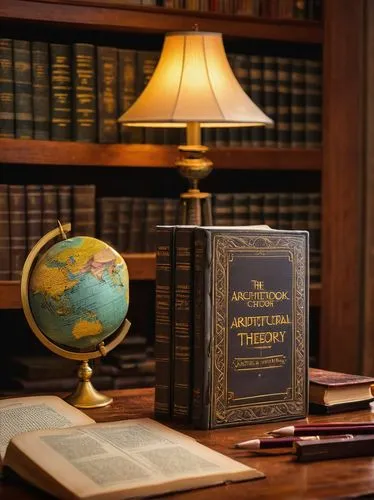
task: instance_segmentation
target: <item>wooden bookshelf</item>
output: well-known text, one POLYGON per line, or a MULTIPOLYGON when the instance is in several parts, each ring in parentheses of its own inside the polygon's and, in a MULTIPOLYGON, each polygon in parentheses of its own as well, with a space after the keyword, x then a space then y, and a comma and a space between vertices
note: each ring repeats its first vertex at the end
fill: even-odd
MULTIPOLYGON (((0 139, 0 163, 7 164, 34 165, 63 165, 117 167, 174 167, 178 154, 177 146, 171 146, 140 144, 105 144, 11 139, 0 139)), ((253 149, 249 148, 227 148, 213 148, 208 153, 209 158, 213 161, 214 168, 235 169, 301 170, 319 171, 322 167, 322 150, 266 148, 253 149)))
POLYGON ((119 6, 118 2, 107 0, 45 0, 34 2, 27 0, 0 0, 0 19, 7 21, 11 20, 44 23, 48 23, 77 29, 115 31, 124 30, 128 32, 149 33, 164 33, 168 31, 191 30, 194 24, 198 24, 200 30, 218 32, 227 37, 277 40, 288 42, 320 44, 323 40, 323 28, 320 22, 283 19, 256 18, 245 16, 238 16, 156 7, 119 6))

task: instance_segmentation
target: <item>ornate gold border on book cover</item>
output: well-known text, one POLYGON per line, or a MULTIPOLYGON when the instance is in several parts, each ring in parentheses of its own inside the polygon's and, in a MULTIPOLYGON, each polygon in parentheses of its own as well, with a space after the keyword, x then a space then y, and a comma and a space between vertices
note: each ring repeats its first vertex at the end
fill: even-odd
POLYGON ((307 407, 307 381, 308 345, 307 326, 308 304, 308 268, 307 233, 288 234, 284 232, 273 235, 215 234, 213 240, 214 269, 213 284, 213 314, 212 318, 214 329, 212 349, 212 392, 214 396, 211 408, 212 427, 305 416, 307 407), (267 276, 266 282, 249 278, 257 287, 243 292, 233 291, 232 283, 235 279, 242 285, 251 266, 257 276, 267 276), (233 316, 230 303, 233 299, 242 301, 239 317, 233 316), (234 273, 233 261, 244 258, 251 259, 244 264, 240 261, 234 273), (274 301, 250 302, 245 299, 257 298, 274 299, 274 301), (244 357, 237 357, 239 337, 244 357), (253 381, 258 386, 260 393, 253 389, 253 381), (245 377, 236 375, 239 371, 246 372, 245 377), (248 390, 242 387, 244 380, 248 385, 248 390), (238 328, 233 332, 233 325, 238 328))

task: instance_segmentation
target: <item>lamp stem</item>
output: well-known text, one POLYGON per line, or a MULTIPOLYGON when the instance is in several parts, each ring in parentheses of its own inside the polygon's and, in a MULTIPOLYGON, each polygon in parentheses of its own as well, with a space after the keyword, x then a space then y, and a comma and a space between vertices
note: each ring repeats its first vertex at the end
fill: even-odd
POLYGON ((209 149, 201 145, 201 129, 200 122, 187 122, 186 139, 187 144, 184 146, 179 146, 179 150, 182 154, 176 163, 180 170, 181 174, 189 180, 190 188, 187 192, 181 194, 181 207, 179 220, 181 224, 204 225, 212 225, 211 195, 208 193, 203 193, 199 190, 198 185, 199 180, 204 178, 210 173, 212 166, 212 162, 203 155, 209 149))
POLYGON ((191 146, 200 145, 201 145, 201 130, 200 123, 198 122, 188 122, 187 125, 187 145, 191 146))

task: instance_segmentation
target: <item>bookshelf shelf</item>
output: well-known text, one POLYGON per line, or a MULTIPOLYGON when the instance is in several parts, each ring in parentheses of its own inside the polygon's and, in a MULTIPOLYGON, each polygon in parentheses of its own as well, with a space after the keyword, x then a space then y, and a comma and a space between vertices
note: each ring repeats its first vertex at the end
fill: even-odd
POLYGON ((40 0, 34 3, 27 0, 1 0, 0 5, 0 19, 44 23, 52 23, 72 28, 113 31, 125 30, 129 32, 148 33, 163 33, 176 30, 190 30, 194 24, 198 24, 200 30, 221 32, 224 36, 239 38, 251 38, 275 40, 291 42, 321 44, 323 40, 323 31, 322 24, 318 22, 283 19, 254 18, 245 16, 238 16, 156 7, 119 6, 118 2, 107 0, 40 0))
MULTIPOLYGON (((177 158, 178 151, 176 146, 170 146, 139 144, 102 144, 11 139, 0 139, 0 163, 6 164, 95 166, 120 167, 173 167, 177 158)), ((209 158, 213 161, 214 168, 235 169, 302 170, 319 171, 322 167, 322 150, 266 148, 253 149, 249 148, 228 148, 212 148, 208 153, 209 158)))
MULTIPOLYGON (((135 280, 155 280, 155 253, 146 253, 144 254, 132 254, 124 255, 129 271, 130 279, 135 280)), ((16 281, 0 281, 0 309, 22 309, 20 291, 20 282, 16 281)), ((321 284, 312 284, 310 290, 310 306, 315 307, 319 307, 321 303, 321 284)))

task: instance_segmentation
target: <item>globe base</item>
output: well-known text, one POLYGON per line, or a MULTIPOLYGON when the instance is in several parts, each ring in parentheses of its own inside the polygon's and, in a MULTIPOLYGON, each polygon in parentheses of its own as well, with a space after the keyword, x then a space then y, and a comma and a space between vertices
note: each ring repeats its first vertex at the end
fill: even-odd
POLYGON ((113 398, 105 395, 97 391, 93 386, 90 380, 92 374, 92 370, 87 361, 83 361, 78 371, 79 381, 75 391, 65 398, 65 401, 78 408, 87 409, 107 406, 113 402, 113 398))

